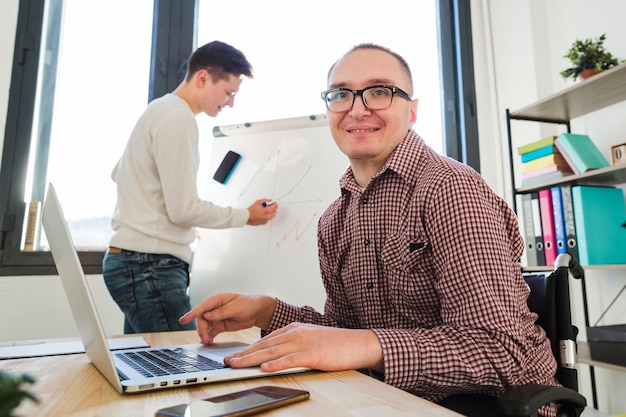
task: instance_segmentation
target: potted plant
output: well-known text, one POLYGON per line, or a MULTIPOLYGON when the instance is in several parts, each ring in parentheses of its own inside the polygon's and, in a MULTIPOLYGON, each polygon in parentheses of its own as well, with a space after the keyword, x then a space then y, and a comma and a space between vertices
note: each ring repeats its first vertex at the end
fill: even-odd
POLYGON ((29 374, 13 375, 6 371, 0 370, 0 417, 14 417, 13 410, 17 408, 24 399, 28 399, 35 402, 39 401, 34 395, 23 388, 23 385, 34 383, 34 379, 29 374))
POLYGON ((610 68, 619 64, 619 60, 604 48, 604 42, 606 39, 606 34, 602 34, 601 36, 595 39, 589 38, 582 41, 577 39, 563 57, 568 58, 571 62, 572 66, 560 72, 561 76, 566 79, 571 77, 575 81, 579 76, 582 80, 599 72, 610 68))

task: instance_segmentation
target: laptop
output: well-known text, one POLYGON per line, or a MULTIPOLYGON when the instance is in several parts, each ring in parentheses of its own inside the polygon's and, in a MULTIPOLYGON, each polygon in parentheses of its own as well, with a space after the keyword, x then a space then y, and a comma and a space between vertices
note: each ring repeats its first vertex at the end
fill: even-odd
POLYGON ((257 367, 241 369, 232 369, 223 365, 224 356, 240 351, 248 345, 239 342, 219 343, 209 346, 194 344, 154 348, 149 347, 111 351, 99 317, 57 196, 53 185, 49 184, 42 216, 42 221, 46 236, 74 318, 88 358, 99 371, 119 393, 139 392, 197 384, 227 381, 306 371, 306 368, 293 368, 274 373, 263 372, 257 367))

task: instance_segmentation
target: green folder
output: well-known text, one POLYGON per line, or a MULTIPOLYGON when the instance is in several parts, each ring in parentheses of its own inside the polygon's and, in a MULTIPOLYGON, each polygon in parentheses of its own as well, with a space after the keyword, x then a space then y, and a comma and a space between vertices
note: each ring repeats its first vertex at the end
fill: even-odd
POLYGON ((626 211, 623 192, 621 188, 590 186, 573 186, 571 190, 574 209, 574 216, 579 255, 579 261, 581 265, 615 264, 626 264, 626 211))
POLYGON ((553 145, 557 136, 548 136, 550 137, 543 138, 539 140, 526 144, 517 148, 519 154, 524 155, 528 153, 536 150, 542 148, 553 145))

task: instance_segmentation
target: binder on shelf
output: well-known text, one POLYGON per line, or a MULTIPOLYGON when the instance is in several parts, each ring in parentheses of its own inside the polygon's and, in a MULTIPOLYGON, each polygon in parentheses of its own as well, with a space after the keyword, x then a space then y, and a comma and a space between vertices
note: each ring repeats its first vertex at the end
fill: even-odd
POLYGON ((531 195, 531 205, 533 216, 533 228, 535 235, 535 250, 537 254, 537 266, 546 266, 546 262, 542 229, 541 213, 540 209, 539 200, 539 196, 538 192, 532 192, 531 195))
POLYGON ((581 174, 593 169, 605 168, 610 166, 608 161, 587 135, 567 133, 563 133, 555 140, 555 145, 559 151, 567 161, 573 171, 577 174, 581 174))
POLYGON ((537 255, 535 247, 535 240, 534 223, 532 207, 532 198, 531 194, 523 194, 521 197, 523 214, 525 247, 526 249, 527 264, 530 266, 538 266, 537 255))
POLYGON ((553 145, 557 136, 548 136, 550 137, 543 138, 539 140, 524 145, 517 148, 519 155, 523 155, 541 148, 553 145))
POLYGON ((567 252, 577 260, 579 260, 578 248, 574 215, 574 210, 571 191, 572 187, 570 184, 560 186, 561 194, 561 199, 565 231, 567 252))
POLYGON ((561 186, 555 186, 550 189, 551 193, 553 213, 556 248, 557 255, 563 253, 567 252, 564 218, 562 204, 561 186))
POLYGON ((544 253, 546 265, 553 265, 556 259, 557 254, 556 249, 556 243, 554 229, 554 219, 552 203, 551 190, 549 189, 543 189, 539 191, 539 201, 541 216, 541 221, 544 245, 544 253))
POLYGON ((622 264, 626 263, 626 211, 623 192, 621 188, 590 186, 572 186, 572 196, 580 265, 615 264, 622 264))

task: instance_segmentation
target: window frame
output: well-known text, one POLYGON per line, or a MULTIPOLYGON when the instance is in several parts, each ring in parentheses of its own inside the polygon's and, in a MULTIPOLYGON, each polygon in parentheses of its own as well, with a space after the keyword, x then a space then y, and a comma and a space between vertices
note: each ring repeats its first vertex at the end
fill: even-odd
MULTIPOLYGON (((55 275, 56 267, 49 251, 21 251, 25 209, 25 191, 38 84, 39 59, 42 45, 42 26, 47 0, 20 0, 15 42, 0 175, 0 276, 39 275, 55 275)), ((476 118, 469 3, 457 0, 437 0, 439 13, 438 20, 443 92, 442 109, 444 128, 444 153, 479 170, 477 126, 476 118), (444 103, 456 103, 452 107, 444 103)), ((152 37, 148 102, 176 88, 185 75, 186 60, 196 45, 196 17, 200 0, 154 0, 152 37)), ((79 251, 79 257, 86 274, 99 274, 102 270, 103 251, 79 251)), ((43 156, 36 165, 45 172, 49 140, 44 131, 39 153, 43 156)), ((35 195, 42 201, 46 183, 45 178, 39 178, 33 186, 35 195)), ((56 32, 58 46, 58 28, 50 28, 46 35, 52 43, 56 32)), ((43 74, 54 81, 56 68, 53 61, 49 74, 43 74)), ((52 10, 60 15, 63 0, 51 0, 59 9, 52 10)), ((52 112, 51 102, 42 106, 44 111, 52 112)))
POLYGON ((44 17, 45 0, 20 0, 12 66, 12 72, 5 132, 3 145, 2 164, 0 168, 0 275, 40 274, 49 272, 49 265, 53 264, 50 253, 21 251, 22 226, 25 213, 24 192, 27 173, 30 142, 36 98, 38 67, 41 46, 42 24, 44 17))
POLYGON ((478 133, 477 104, 475 87, 470 1, 461 0, 438 0, 438 18, 439 32, 441 80, 443 93, 441 103, 444 140, 443 151, 446 155, 466 164, 480 172, 480 154, 478 133))

